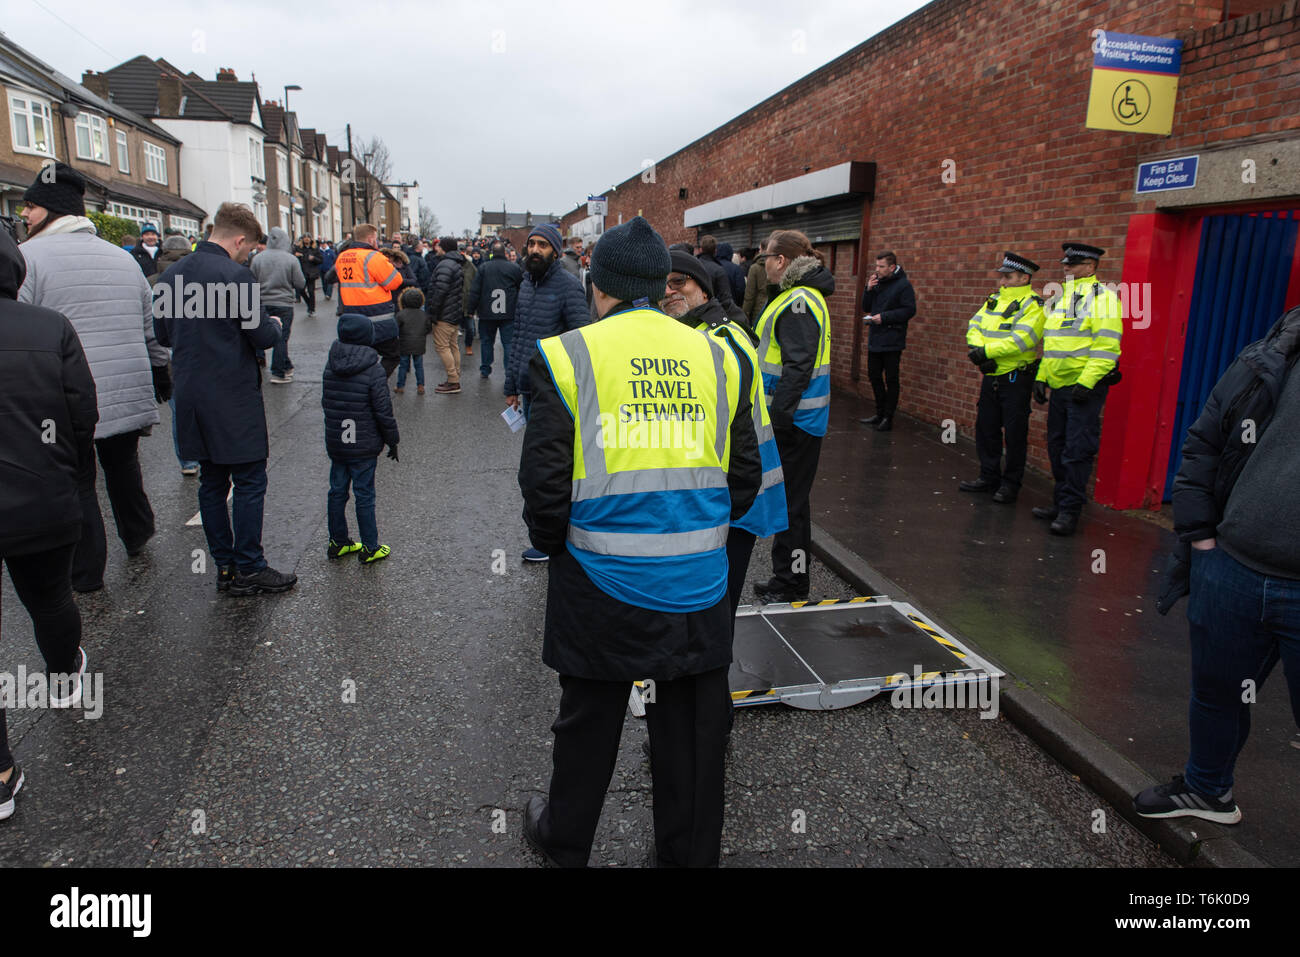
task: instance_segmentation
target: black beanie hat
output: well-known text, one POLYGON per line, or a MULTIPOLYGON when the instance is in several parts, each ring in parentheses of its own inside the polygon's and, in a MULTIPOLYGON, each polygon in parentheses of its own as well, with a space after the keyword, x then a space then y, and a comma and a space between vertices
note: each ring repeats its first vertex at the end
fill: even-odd
POLYGON ((607 231, 600 238, 591 254, 591 276, 594 287, 618 300, 634 303, 642 299, 657 303, 664 297, 666 276, 673 269, 669 253, 662 239, 642 216, 636 216, 627 223, 607 231))
POLYGON ((671 268, 670 272, 684 274, 693 279, 710 298, 714 297, 712 281, 703 264, 696 256, 684 251, 675 249, 670 252, 671 268))
POLYGON ((23 200, 46 209, 52 218, 65 215, 85 216, 84 196, 86 183, 82 174, 61 162, 55 162, 52 169, 48 166, 42 169, 36 179, 23 195, 23 200))

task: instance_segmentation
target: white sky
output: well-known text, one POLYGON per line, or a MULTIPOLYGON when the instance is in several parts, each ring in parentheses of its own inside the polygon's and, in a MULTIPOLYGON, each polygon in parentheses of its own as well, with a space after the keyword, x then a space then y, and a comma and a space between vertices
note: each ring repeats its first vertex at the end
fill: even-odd
POLYGON ((919 0, 789 0, 628 2, 624 0, 481 0, 402 2, 306 0, 163 0, 154 4, 75 0, 2 0, 3 30, 10 39, 75 80, 87 69, 104 70, 139 54, 165 59, 212 80, 219 66, 234 68, 240 80, 258 79, 263 100, 282 99, 284 84, 302 85, 289 99, 303 126, 317 128, 342 148, 348 121, 355 140, 378 133, 390 147, 399 181, 419 180, 422 199, 437 215, 445 232, 478 227, 479 208, 564 213, 593 193, 640 172, 644 159, 661 159, 925 5, 919 0))

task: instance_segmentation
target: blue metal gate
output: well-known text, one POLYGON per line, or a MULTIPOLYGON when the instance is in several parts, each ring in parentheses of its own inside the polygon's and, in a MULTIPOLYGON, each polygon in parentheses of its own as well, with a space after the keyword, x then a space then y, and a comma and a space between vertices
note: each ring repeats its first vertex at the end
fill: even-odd
POLYGON ((1257 214, 1208 216, 1204 220, 1188 321, 1164 500, 1171 500, 1174 479, 1181 464, 1183 442, 1219 378, 1246 344, 1262 337, 1282 314, 1300 228, 1300 210, 1257 214))

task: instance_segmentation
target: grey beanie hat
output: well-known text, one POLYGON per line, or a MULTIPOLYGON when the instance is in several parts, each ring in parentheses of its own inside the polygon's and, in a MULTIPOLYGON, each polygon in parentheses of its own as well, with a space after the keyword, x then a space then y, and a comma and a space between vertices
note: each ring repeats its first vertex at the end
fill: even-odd
POLYGON ((591 279, 594 287, 618 300, 636 304, 641 299, 657 304, 665 294, 666 278, 672 267, 668 249, 660 236, 642 216, 636 216, 627 223, 607 231, 600 237, 591 255, 591 279))

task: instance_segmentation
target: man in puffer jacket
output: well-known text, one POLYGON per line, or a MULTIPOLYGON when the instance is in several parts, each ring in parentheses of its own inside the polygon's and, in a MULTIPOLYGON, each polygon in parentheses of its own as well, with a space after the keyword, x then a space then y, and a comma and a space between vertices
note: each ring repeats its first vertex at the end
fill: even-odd
POLYGON ((356 552, 362 565, 380 561, 392 553, 389 546, 379 544, 375 510, 375 474, 379 454, 387 443, 390 459, 398 460, 397 446, 400 438, 385 375, 373 346, 374 324, 366 315, 344 314, 338 322, 338 339, 331 346, 322 380, 322 403, 325 419, 325 443, 331 461, 328 520, 330 538, 326 556, 333 560, 356 552), (360 543, 354 543, 349 535, 345 511, 350 486, 354 494, 360 543))
MULTIPOLYGON (((56 310, 69 318, 81 341, 96 384, 100 419, 95 431, 95 444, 118 534, 129 556, 138 555, 155 532, 154 514, 142 482, 137 441, 161 420, 156 404, 170 398, 169 353, 155 340, 150 289, 146 278, 129 253, 97 237, 95 225, 85 217, 83 176, 68 166, 56 162, 51 179, 44 170, 25 193, 23 215, 30 237, 21 247, 27 266, 26 278, 18 294, 19 301, 56 310)), ((74 557, 72 581, 75 590, 88 593, 102 587, 108 547, 95 487, 94 460, 82 464, 81 489, 83 532, 74 557)))
POLYGON ((464 271, 465 258, 457 249, 456 240, 450 236, 440 239, 437 246, 442 252, 434 267, 431 289, 425 308, 435 324, 433 334, 435 348, 446 370, 447 379, 434 389, 437 394, 456 394, 460 392, 460 354, 457 338, 463 321, 465 296, 464 271))

